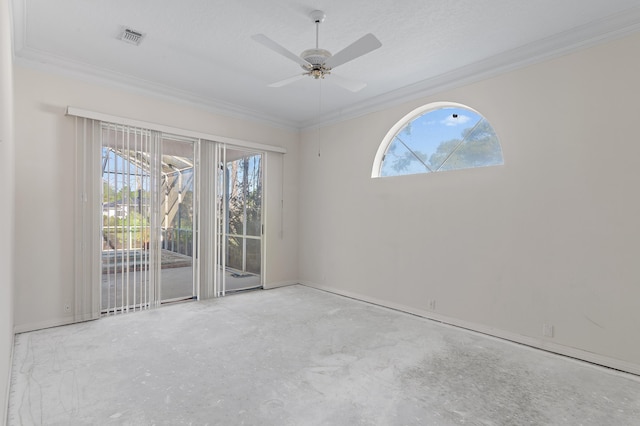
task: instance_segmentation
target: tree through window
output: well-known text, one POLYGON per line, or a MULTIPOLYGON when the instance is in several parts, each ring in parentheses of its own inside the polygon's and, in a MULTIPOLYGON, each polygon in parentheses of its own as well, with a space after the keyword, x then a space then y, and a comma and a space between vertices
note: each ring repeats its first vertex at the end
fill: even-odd
POLYGON ((440 104, 435 107, 426 106, 415 111, 404 118, 388 134, 380 148, 385 150, 380 159, 380 151, 374 165, 373 177, 381 177, 424 173, 499 165, 504 163, 500 144, 493 128, 484 117, 475 111, 465 106, 450 104, 444 106, 440 104))

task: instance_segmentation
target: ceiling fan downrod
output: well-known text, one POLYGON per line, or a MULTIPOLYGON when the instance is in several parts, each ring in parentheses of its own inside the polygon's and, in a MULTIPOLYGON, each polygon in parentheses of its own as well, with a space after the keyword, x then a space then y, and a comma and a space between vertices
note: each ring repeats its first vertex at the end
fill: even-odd
POLYGON ((306 50, 301 53, 300 57, 309 63, 312 66, 301 66, 308 72, 304 73, 316 79, 323 79, 326 75, 330 74, 330 69, 325 67, 323 65, 327 58, 331 57, 331 53, 324 49, 319 49, 319 29, 320 23, 324 22, 326 15, 323 11, 315 10, 308 14, 316 26, 316 41, 315 48, 306 50))
POLYGON ((315 48, 318 49, 319 47, 319 24, 325 21, 326 15, 323 11, 317 10, 315 10, 310 13, 310 16, 313 21, 316 25, 316 44, 315 48))

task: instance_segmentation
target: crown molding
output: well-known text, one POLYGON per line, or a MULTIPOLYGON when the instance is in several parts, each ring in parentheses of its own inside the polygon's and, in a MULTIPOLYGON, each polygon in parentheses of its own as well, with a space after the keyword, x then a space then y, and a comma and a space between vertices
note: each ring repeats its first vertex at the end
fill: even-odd
POLYGON ((474 63, 366 100, 340 110, 329 112, 311 120, 300 123, 301 130, 305 131, 351 119, 445 91, 487 79, 501 74, 572 53, 629 35, 640 30, 640 6, 599 20, 589 23, 474 63))
POLYGON ((234 118, 260 122, 273 126, 290 130, 298 130, 300 126, 297 122, 270 115, 235 104, 213 99, 201 97, 189 92, 128 75, 70 60, 26 46, 20 48, 16 41, 15 48, 14 61, 17 65, 49 73, 57 74, 90 83, 169 101, 206 110, 210 112, 234 118))
POLYGON ((483 80, 517 69, 565 55, 640 31, 640 7, 636 7, 494 56, 448 72, 368 99, 350 106, 326 113, 305 121, 289 120, 235 104, 199 96, 189 92, 82 63, 72 61, 26 46, 25 0, 11 1, 14 31, 13 42, 15 64, 68 76, 84 81, 183 104, 234 118, 256 121, 270 125, 291 130, 308 130, 337 123, 435 94, 440 92, 483 80))
POLYGON ((299 130, 300 123, 278 117, 230 103, 223 102, 219 100, 200 97, 191 93, 142 79, 75 61, 35 49, 26 45, 26 0, 14 0, 9 2, 10 14, 13 30, 13 58, 16 65, 77 79, 85 82, 123 90, 129 92, 160 99, 202 109, 213 113, 240 119, 256 121, 288 130, 299 130))

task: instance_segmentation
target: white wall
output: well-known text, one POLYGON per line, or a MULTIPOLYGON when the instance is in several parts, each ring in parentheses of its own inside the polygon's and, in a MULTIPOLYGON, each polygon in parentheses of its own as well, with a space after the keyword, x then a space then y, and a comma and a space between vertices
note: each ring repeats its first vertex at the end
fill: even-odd
POLYGON ((0 210, 0 424, 5 424, 12 349, 13 345, 13 245, 14 193, 13 158, 14 147, 13 128, 13 100, 11 30, 9 7, 8 1, 0 0, 0 192, 2 199, 2 206, 0 210))
POLYGON ((297 206, 296 182, 299 132, 275 128, 265 125, 221 116, 191 107, 133 94, 27 68, 16 66, 14 70, 16 127, 16 165, 15 328, 21 331, 70 322, 74 313, 64 313, 64 304, 73 305, 73 240, 74 121, 72 117, 65 116, 65 109, 69 105, 89 110, 211 134, 284 147, 289 151, 284 157, 287 182, 283 188, 281 178, 282 158, 273 154, 268 155, 267 195, 269 204, 267 214, 270 219, 266 229, 268 254, 265 278, 267 287, 294 282, 297 278, 297 211, 292 208, 284 210, 286 227, 282 234, 280 215, 280 195, 284 189, 285 205, 297 206))
POLYGON ((640 82, 640 33, 626 38, 355 119, 302 134, 300 174, 300 275, 306 283, 538 346, 640 373, 640 340, 638 336, 640 289, 640 196, 638 125, 640 82), (372 161, 384 135, 398 120, 418 106, 435 101, 459 102, 478 110, 490 121, 502 142, 505 166, 451 172, 371 180, 372 161), (542 337, 542 324, 554 325, 555 337, 542 337), (428 309, 428 300, 436 300, 435 312, 428 309))
MULTIPOLYGON (((304 134, 298 148, 299 133, 221 116, 189 107, 15 66, 15 175, 2 183, 15 182, 15 327, 24 330, 71 321, 73 315, 64 313, 64 305, 73 301, 73 118, 63 116, 66 105, 219 135, 286 147, 284 188, 277 182, 268 182, 271 202, 284 192, 284 220, 280 220, 279 202, 269 208, 267 287, 297 280, 543 347, 640 373, 640 341, 637 337, 640 296, 638 254, 640 203, 638 197, 640 144, 636 144, 640 62, 637 52, 640 40, 640 34, 443 93, 304 134), (414 108, 432 101, 454 101, 476 108, 492 123, 502 142, 506 166, 390 179, 370 179, 371 166, 379 143, 392 125, 414 108), (542 323, 554 325, 555 337, 542 337, 542 323), (428 300, 436 300, 436 311, 428 311, 428 300)), ((10 267, 2 270, 1 314, 11 313, 10 267)), ((0 340, 10 341, 11 315, 0 322, 0 340)), ((11 157, 1 156, 3 173, 10 173, 11 157)), ((279 167, 279 157, 268 156, 269 171, 279 167)), ((9 88, 3 61, 2 99, 9 88)), ((7 364, 6 353, 0 353, 0 380, 7 364)), ((4 239, 0 255, 12 249, 4 239)))

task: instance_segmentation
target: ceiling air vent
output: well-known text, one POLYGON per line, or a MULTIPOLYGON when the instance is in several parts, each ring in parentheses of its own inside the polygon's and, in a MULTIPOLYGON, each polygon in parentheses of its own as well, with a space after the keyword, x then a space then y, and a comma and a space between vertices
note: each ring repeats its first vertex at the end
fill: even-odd
POLYGON ((127 43, 135 45, 139 45, 142 41, 145 36, 145 34, 135 30, 128 28, 123 28, 119 38, 123 41, 127 43))

